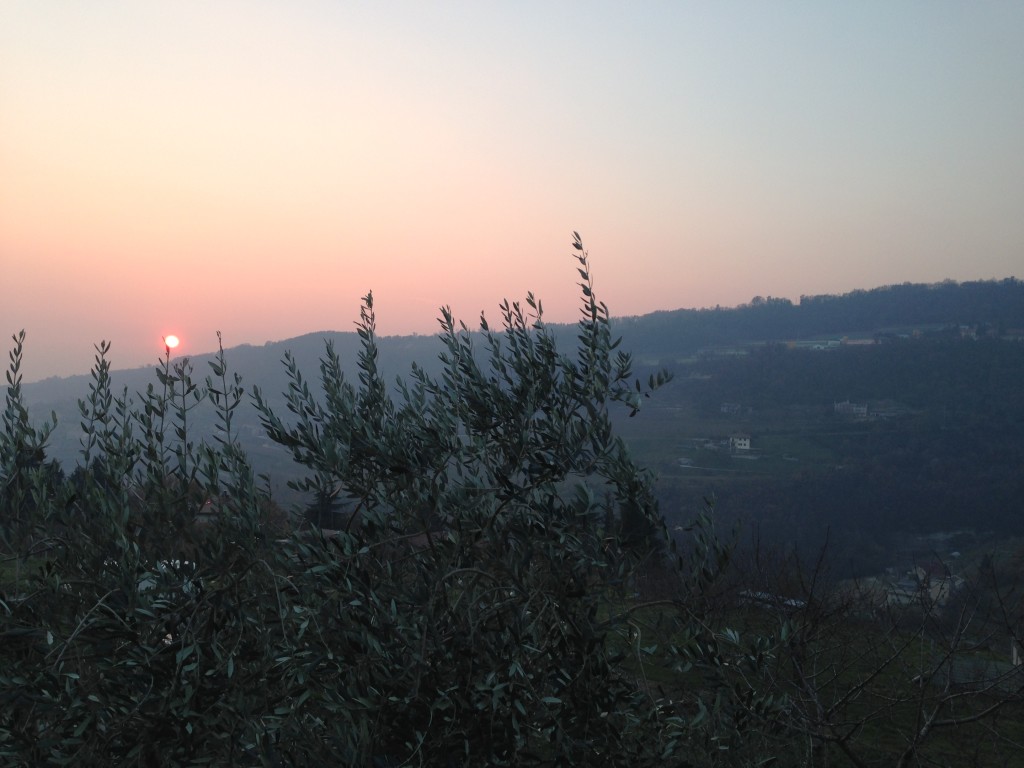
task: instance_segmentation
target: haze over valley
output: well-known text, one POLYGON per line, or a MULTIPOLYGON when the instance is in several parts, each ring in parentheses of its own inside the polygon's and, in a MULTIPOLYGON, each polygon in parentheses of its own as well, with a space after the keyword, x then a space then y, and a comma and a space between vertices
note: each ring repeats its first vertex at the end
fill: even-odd
MULTIPOLYGON (((1024 283, 1011 279, 974 283, 906 284, 835 296, 806 297, 798 304, 763 296, 734 309, 673 311, 613 320, 613 330, 623 337, 622 349, 633 353, 641 378, 664 367, 675 379, 647 401, 635 419, 620 412, 615 420, 637 457, 657 473, 663 513, 672 526, 685 526, 709 498, 715 498, 719 516, 774 545, 796 546, 806 557, 828 542, 841 571, 862 574, 878 569, 921 536, 953 532, 968 537, 1022 535, 1020 464, 1024 459, 1024 403, 1018 383, 1024 374, 1024 283)), ((229 347, 225 353, 231 371, 240 375, 247 392, 256 387, 281 412, 289 382, 282 359, 287 351, 314 386, 327 340, 332 343, 350 380, 357 380, 360 339, 355 332, 315 333, 266 345, 229 347)), ((39 416, 55 410, 60 422, 47 451, 71 472, 82 449, 76 400, 86 395, 90 378, 80 376, 28 384, 25 395, 39 416)), ((302 515, 314 500, 286 486, 304 474, 284 449, 270 441, 249 401, 237 412, 236 427, 257 473, 267 475, 281 505, 302 515)), ((437 336, 380 337, 380 366, 389 381, 407 377, 414 362, 435 376, 441 371, 437 336)), ((155 368, 113 371, 113 390, 135 397, 154 381, 155 368)), ((192 414, 195 434, 209 436, 214 430, 212 407, 192 414)), ((197 382, 209 376, 210 354, 187 358, 197 382)), ((576 327, 554 326, 565 348, 571 348, 576 327)))

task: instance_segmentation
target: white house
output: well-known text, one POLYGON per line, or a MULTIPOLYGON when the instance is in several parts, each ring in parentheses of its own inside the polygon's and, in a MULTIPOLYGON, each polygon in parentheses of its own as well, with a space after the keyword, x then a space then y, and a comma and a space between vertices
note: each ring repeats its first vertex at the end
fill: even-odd
POLYGON ((749 451, 751 448, 751 440, 749 435, 741 434, 730 436, 729 444, 731 450, 738 451, 749 451))

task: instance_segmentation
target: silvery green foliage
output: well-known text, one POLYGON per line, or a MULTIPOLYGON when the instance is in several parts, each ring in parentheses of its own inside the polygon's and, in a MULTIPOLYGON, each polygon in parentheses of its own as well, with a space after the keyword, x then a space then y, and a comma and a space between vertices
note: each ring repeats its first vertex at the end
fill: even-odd
MULTIPOLYGON (((757 693, 756 679, 771 658, 771 644, 716 629, 706 597, 729 556, 705 519, 696 525, 693 551, 683 555, 666 539, 647 473, 637 466, 611 427, 610 408, 638 411, 643 395, 667 379, 653 376, 646 388, 632 379, 630 357, 616 349, 605 306, 595 300, 586 253, 575 236, 582 301, 575 352, 562 355, 534 297, 501 307, 501 328, 472 333, 443 310, 441 324, 443 373, 435 379, 416 367, 393 390, 378 371, 373 296, 366 296, 357 328, 362 341, 357 380, 347 381, 335 351, 327 346, 315 387, 288 356, 287 415, 274 412, 259 391, 252 394, 268 434, 310 472, 302 487, 341 512, 337 529, 277 531, 268 526, 269 499, 256 485, 231 427, 244 390, 220 353, 204 386, 195 382, 188 361, 157 368, 157 385, 133 400, 110 394, 106 345, 100 345, 89 398, 82 402, 84 467, 57 494, 37 495, 28 550, 12 542, 6 551, 31 578, 3 596, 0 656, 0 758, 10 764, 243 765, 707 765, 746 762, 757 730, 785 705, 757 693), (638 573, 663 560, 667 597, 655 604, 638 600, 638 573), (209 441, 189 432, 190 410, 203 400, 218 408, 218 429, 209 441)), ((8 486, 24 474, 10 446, 43 445, 46 430, 32 431, 13 388, 8 400, 3 460, 8 486)))
MULTIPOLYGON (((358 381, 348 382, 331 347, 323 358, 318 397, 289 359, 291 424, 257 400, 268 434, 314 471, 305 487, 342 502, 349 515, 344 529, 330 533, 328 553, 317 554, 312 567, 336 570, 330 595, 346 612, 322 632, 349 633, 354 615, 363 614, 357 648, 319 665, 332 670, 330 686, 319 695, 348 713, 354 700, 374 711, 373 750, 390 759, 451 759, 470 764, 546 761, 556 754, 584 762, 639 746, 638 732, 656 733, 637 713, 652 714, 634 677, 617 668, 611 606, 625 594, 633 568, 648 542, 637 542, 637 552, 623 551, 619 538, 623 510, 637 512, 651 534, 659 523, 648 480, 612 433, 608 409, 617 400, 635 409, 640 400, 624 353, 614 359, 606 309, 594 300, 585 256, 579 248, 584 302, 576 357, 559 355, 536 300, 502 305, 502 330, 494 332, 484 319, 476 336, 442 312, 443 374, 436 380, 415 367, 393 401, 377 369, 372 296, 366 296, 358 331, 363 341, 358 381), (366 660, 352 676, 352 655, 366 660)), ((308 547, 301 558, 315 558, 308 547)))
POLYGON ((47 441, 56 424, 56 413, 51 414, 51 419, 38 428, 32 425, 22 392, 22 376, 20 371, 23 358, 25 335, 23 330, 12 337, 14 345, 9 355, 10 364, 6 376, 6 394, 0 429, 0 500, 5 538, 17 532, 29 519, 33 510, 45 504, 50 492, 47 482, 44 449, 47 441))

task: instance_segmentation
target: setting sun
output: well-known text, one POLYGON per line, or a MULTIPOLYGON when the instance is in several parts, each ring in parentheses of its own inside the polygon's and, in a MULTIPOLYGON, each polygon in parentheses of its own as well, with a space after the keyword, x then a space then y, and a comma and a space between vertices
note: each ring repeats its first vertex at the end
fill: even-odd
POLYGON ((167 335, 164 339, 165 346, 169 349, 176 348, 180 342, 177 336, 173 335, 167 335))

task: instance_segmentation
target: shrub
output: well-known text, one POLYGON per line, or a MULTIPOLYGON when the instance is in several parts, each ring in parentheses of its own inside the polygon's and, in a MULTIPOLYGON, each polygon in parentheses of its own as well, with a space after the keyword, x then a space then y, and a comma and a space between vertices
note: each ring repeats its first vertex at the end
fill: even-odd
MULTIPOLYGON (((259 390, 252 396, 268 435, 310 471, 300 488, 343 511, 341 529, 270 530, 268 495, 259 489, 232 430, 232 413, 245 401, 241 379, 230 376, 222 348, 205 383, 197 384, 188 360, 158 367, 156 385, 136 397, 111 394, 107 345, 101 343, 83 416, 83 464, 67 482, 46 483, 40 461, 48 428, 32 429, 17 381, 23 336, 15 338, 2 439, 3 526, 7 563, 0 606, 0 757, 12 764, 378 765, 707 764, 743 760, 753 716, 769 721, 778 702, 759 698, 744 673, 756 674, 771 652, 767 644, 745 649, 736 634, 712 630, 700 599, 728 556, 705 520, 698 525, 695 550, 682 558, 664 531, 647 473, 637 466, 611 428, 610 409, 618 404, 636 413, 646 392, 612 337, 607 308, 594 297, 588 259, 577 234, 574 243, 583 296, 575 356, 560 354, 536 298, 501 306, 501 331, 481 317, 478 334, 441 312, 442 374, 435 379, 416 366, 391 389, 378 372, 373 295, 365 297, 357 330, 362 341, 357 380, 347 381, 334 348, 327 345, 316 389, 288 355, 287 415, 275 413, 259 390), (654 560, 672 565, 674 596, 651 606, 636 600, 636 576, 654 560), (209 399, 220 414, 216 434, 197 441, 188 428, 191 409, 209 399), (662 647, 646 643, 651 617, 659 622, 662 647)), ((648 391, 668 379, 662 374, 648 381, 648 391)))

